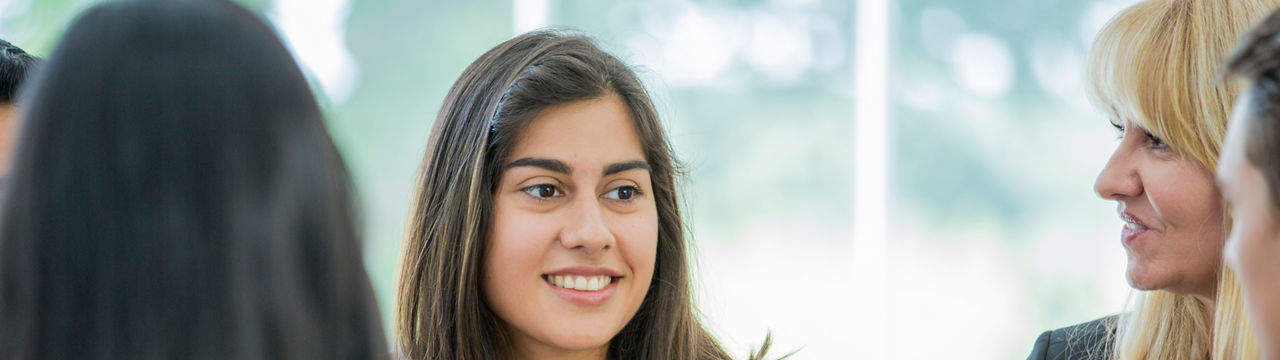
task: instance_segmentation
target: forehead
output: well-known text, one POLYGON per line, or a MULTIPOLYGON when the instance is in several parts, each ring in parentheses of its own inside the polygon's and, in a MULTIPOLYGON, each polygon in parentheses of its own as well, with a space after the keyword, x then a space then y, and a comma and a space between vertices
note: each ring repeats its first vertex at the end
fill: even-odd
POLYGON ((514 145, 509 158, 513 160, 528 157, 554 158, 566 162, 589 166, 629 160, 644 160, 642 147, 630 111, 616 95, 607 96, 548 107, 539 112, 524 129, 514 145))

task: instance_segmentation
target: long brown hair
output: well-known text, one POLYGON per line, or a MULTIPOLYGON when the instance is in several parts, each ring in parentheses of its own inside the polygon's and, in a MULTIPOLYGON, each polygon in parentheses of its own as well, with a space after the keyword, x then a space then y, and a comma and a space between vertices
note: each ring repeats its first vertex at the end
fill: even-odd
POLYGON ((651 174, 659 221, 659 234, 654 276, 646 296, 634 317, 610 342, 608 357, 615 359, 728 359, 728 354, 701 324, 694 312, 684 231, 675 185, 678 168, 650 97, 631 69, 586 38, 553 31, 539 31, 522 35, 494 47, 470 65, 451 89, 437 117, 421 167, 402 257, 396 318, 399 350, 409 359, 493 359, 503 354, 509 344, 502 322, 485 304, 480 285, 487 230, 492 221, 493 193, 511 147, 526 124, 543 108, 616 94, 630 110, 651 174))

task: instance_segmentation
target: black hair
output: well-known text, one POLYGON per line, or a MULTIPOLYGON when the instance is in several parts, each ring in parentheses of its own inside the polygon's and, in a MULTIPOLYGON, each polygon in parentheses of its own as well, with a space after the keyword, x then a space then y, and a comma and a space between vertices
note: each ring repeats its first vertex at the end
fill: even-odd
POLYGON ((110 2, 91 7, 72 24, 31 85, 11 173, 0 212, 0 359, 377 359, 389 356, 371 286, 363 265, 349 174, 325 127, 322 114, 299 68, 275 34, 259 17, 226 0, 110 2))
MULTIPOLYGON (((1260 171, 1269 190, 1272 209, 1280 209, 1280 11, 1274 11, 1241 37, 1239 44, 1224 68, 1227 74, 1247 79, 1249 84, 1246 101, 1250 104, 1250 112, 1243 118, 1247 123, 1241 127, 1245 131, 1244 140, 1245 158, 1260 171)), ((1273 211, 1273 215, 1279 214, 1273 211)))
POLYGON ((40 59, 27 53, 22 49, 0 38, 0 104, 14 103, 19 89, 29 75, 40 62, 40 59))

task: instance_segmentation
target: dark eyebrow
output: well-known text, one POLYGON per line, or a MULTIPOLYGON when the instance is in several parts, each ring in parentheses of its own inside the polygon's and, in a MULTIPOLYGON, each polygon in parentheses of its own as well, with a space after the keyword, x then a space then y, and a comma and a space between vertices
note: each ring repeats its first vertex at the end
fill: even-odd
POLYGON ((567 175, 572 173, 572 169, 567 165, 559 160, 535 158, 522 158, 509 163, 506 167, 506 169, 510 169, 516 167, 528 166, 540 168, 567 175))
POLYGON ((650 165, 643 161, 635 160, 631 161, 611 164, 603 171, 602 176, 607 176, 633 169, 643 169, 652 172, 650 165))

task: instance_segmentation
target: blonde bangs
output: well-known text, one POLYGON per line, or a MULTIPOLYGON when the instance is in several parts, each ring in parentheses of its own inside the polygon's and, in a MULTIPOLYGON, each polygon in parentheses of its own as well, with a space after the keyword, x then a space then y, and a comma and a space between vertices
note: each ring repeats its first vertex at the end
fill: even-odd
POLYGON ((1218 70, 1235 38, 1248 22, 1230 21, 1237 9, 1195 6, 1189 1, 1143 1, 1116 15, 1099 33, 1089 54, 1087 69, 1088 91, 1091 99, 1099 108, 1107 110, 1114 121, 1133 121, 1165 142, 1178 153, 1194 160, 1206 169, 1214 169, 1233 99, 1241 87, 1234 81, 1219 81, 1218 70), (1215 14, 1195 14, 1199 10, 1215 14))

